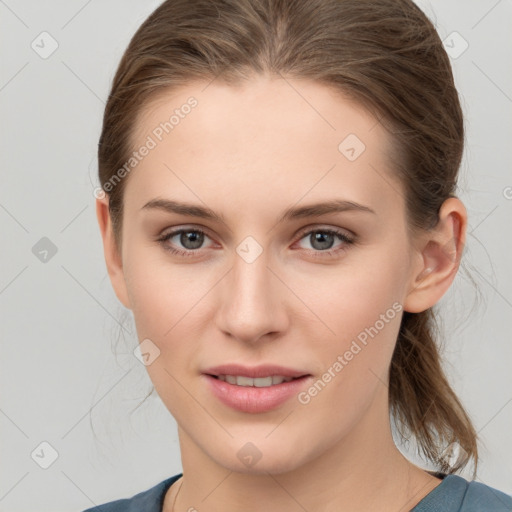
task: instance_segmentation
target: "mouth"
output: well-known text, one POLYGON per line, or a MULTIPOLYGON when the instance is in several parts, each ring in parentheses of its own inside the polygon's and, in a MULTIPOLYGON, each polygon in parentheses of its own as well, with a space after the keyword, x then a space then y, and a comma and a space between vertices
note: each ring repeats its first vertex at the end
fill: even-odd
POLYGON ((245 387, 255 387, 260 388, 269 387, 281 384, 284 382, 290 382, 301 378, 305 376, 297 377, 287 377, 280 375, 276 375, 254 378, 238 375, 226 375, 222 374, 218 375, 207 374, 211 377, 233 385, 245 387))
POLYGON ((238 365, 225 365, 209 369, 201 373, 209 390, 222 404, 240 412, 249 413, 262 413, 278 408, 295 396, 311 382, 312 375, 303 371, 272 365, 264 365, 256 367, 245 367, 238 365))

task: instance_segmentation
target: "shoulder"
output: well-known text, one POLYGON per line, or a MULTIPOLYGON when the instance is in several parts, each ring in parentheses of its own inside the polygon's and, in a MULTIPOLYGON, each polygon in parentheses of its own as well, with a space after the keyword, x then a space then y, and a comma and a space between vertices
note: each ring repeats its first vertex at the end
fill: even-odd
POLYGON ((161 512, 165 494, 168 489, 182 474, 179 474, 162 481, 156 485, 129 498, 120 499, 91 507, 82 512, 161 512))
POLYGON ((463 478, 457 475, 452 474, 450 475, 444 475, 443 481, 416 506, 412 511, 417 512, 512 512, 512 497, 496 489, 485 484, 474 481, 469 482, 463 478))
POLYGON ((479 482, 472 481, 468 483, 466 492, 460 510, 462 512, 477 512, 481 511, 490 512, 512 512, 512 497, 494 488, 479 482))

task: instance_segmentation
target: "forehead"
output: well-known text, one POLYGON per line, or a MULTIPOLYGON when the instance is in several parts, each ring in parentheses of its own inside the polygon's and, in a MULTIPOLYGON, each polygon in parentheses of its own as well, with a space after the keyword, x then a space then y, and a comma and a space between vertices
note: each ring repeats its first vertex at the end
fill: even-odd
POLYGON ((237 86, 229 85, 217 80, 210 82, 196 82, 161 94, 146 106, 137 120, 133 145, 135 150, 151 139, 152 148, 131 173, 125 196, 141 207, 143 202, 166 193, 192 200, 200 198, 204 201, 237 207, 243 204, 245 212, 249 206, 280 201, 290 205, 302 199, 307 202, 329 196, 342 197, 365 204, 372 203, 375 209, 386 209, 401 202, 401 188, 388 164, 388 156, 391 149, 389 135, 376 118, 358 105, 325 85, 305 80, 260 77, 237 86))

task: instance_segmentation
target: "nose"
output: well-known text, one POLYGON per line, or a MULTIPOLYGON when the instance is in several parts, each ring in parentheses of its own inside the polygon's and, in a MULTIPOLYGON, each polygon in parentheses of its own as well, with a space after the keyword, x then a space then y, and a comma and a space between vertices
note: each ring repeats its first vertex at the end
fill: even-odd
POLYGON ((278 277, 278 272, 269 266, 273 265, 265 250, 253 259, 248 257, 242 252, 234 254, 232 267, 220 284, 219 291, 219 304, 216 314, 216 325, 224 334, 242 342, 250 344, 270 339, 274 340, 288 329, 288 316, 286 310, 286 287, 278 277))

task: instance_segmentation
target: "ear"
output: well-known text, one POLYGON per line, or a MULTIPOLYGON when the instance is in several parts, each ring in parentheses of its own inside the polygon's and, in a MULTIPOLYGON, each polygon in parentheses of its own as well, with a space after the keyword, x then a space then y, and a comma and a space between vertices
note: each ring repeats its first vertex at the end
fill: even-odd
POLYGON ((126 308, 131 309, 124 274, 120 246, 118 249, 114 236, 111 219, 108 206, 109 204, 109 198, 107 194, 103 199, 96 199, 96 212, 100 230, 103 241, 104 254, 107 270, 113 287, 117 297, 126 308))
POLYGON ((462 202, 457 198, 451 197, 444 202, 440 209, 438 225, 420 236, 416 244, 416 248, 418 264, 414 266, 408 293, 404 302, 404 311, 418 313, 426 310, 436 304, 446 292, 452 283, 458 270, 466 240, 467 218, 466 210, 462 202))

